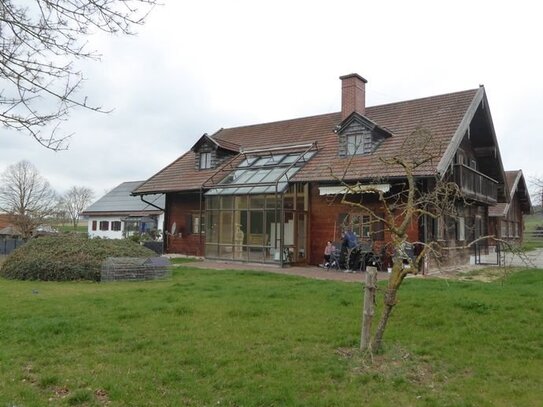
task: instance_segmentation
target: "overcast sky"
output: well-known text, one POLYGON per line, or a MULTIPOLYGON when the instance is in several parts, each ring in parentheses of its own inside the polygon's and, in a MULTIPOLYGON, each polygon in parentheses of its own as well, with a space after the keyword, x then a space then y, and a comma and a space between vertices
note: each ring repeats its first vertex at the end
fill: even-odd
POLYGON ((94 37, 90 44, 102 54, 102 61, 85 63, 84 70, 87 79, 80 93, 89 96, 89 102, 116 109, 109 115, 75 110, 64 127, 65 132, 74 132, 68 151, 54 152, 42 148, 31 138, 1 129, 0 138, 0 171, 23 159, 30 160, 60 193, 73 185, 88 186, 99 196, 121 182, 147 179, 189 149, 203 133, 211 134, 220 128, 340 111, 340 75, 356 72, 367 79, 366 98, 368 106, 475 88, 481 84, 485 85, 505 169, 522 169, 527 177, 542 175, 543 107, 543 26, 536 1, 497 2, 493 1, 282 1, 162 0, 164 5, 156 9, 135 37, 94 37))

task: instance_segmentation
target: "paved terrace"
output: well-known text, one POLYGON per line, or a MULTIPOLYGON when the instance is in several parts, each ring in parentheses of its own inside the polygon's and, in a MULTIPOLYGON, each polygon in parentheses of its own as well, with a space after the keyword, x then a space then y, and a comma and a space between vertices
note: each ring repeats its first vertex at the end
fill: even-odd
MULTIPOLYGON (((189 263, 191 267, 206 269, 229 270, 251 270, 288 275, 294 275, 314 279, 350 282, 364 282, 367 274, 363 272, 349 273, 343 271, 331 270, 313 266, 295 266, 283 268, 273 265, 257 263, 244 263, 195 259, 194 263, 189 263)), ((522 259, 517 256, 506 255, 506 265, 509 266, 543 268, 543 249, 538 249, 527 253, 527 258, 530 264, 526 264, 526 259, 522 259)), ((463 265, 429 272, 426 276, 432 277, 465 271, 484 268, 489 266, 469 265, 463 265)), ((378 280, 387 280, 389 275, 387 272, 378 272, 378 280)), ((169 257, 185 257, 176 255, 166 255, 169 257)), ((422 274, 417 277, 424 277, 422 274)))
MULTIPOLYGON (((302 266, 304 267, 294 266, 282 268, 277 266, 257 263, 243 263, 222 261, 202 260, 196 260, 192 263, 186 263, 192 267, 205 269, 228 270, 250 270, 289 275, 294 275, 308 278, 324 280, 331 280, 349 282, 360 282, 365 281, 366 273, 362 272, 358 272, 354 273, 334 270, 328 270, 323 268, 312 266, 302 266)), ((384 280, 388 279, 388 273, 384 272, 378 272, 378 280, 384 280)), ((170 257, 177 257, 173 255, 167 255, 170 257)))

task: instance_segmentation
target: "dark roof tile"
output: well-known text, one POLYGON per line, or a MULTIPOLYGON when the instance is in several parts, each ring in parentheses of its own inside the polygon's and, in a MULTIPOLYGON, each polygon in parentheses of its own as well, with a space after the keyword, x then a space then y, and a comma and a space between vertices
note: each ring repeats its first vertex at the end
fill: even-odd
MULTIPOLYGON (((300 181, 330 181, 335 179, 331 174, 347 180, 381 177, 391 177, 405 175, 400 169, 385 165, 380 158, 389 158, 401 153, 407 138, 418 128, 423 128, 432 134, 431 153, 437 158, 419 168, 417 175, 435 175, 438 162, 453 137, 469 107, 477 93, 478 89, 465 91, 366 108, 365 117, 391 132, 393 136, 385 139, 373 154, 356 156, 351 159, 338 157, 339 148, 338 137, 334 130, 341 121, 341 113, 332 113, 275 122, 223 129, 211 136, 220 144, 238 145, 245 149, 296 143, 309 143, 317 141, 319 151, 293 179, 300 181)), ((138 193, 166 192, 199 189, 203 182, 213 174, 215 170, 198 171, 194 165, 195 156, 193 152, 188 152, 152 177, 134 191, 138 193)))

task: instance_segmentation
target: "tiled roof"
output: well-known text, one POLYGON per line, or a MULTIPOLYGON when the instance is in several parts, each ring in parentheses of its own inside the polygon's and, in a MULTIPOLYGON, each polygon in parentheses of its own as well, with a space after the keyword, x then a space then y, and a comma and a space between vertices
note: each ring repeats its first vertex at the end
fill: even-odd
POLYGON ((10 215, 6 214, 0 214, 0 229, 2 229, 11 225, 12 224, 10 220, 10 215))
MULTIPOLYGON (((437 158, 419 168, 417 175, 435 175, 438 162, 449 144, 476 95, 479 88, 465 91, 366 108, 365 116, 390 132, 392 136, 385 139, 373 154, 342 158, 338 156, 339 147, 338 136, 333 130, 341 123, 341 113, 333 113, 282 121, 219 130, 212 137, 219 143, 229 143, 242 146, 243 149, 275 146, 284 144, 317 142, 319 151, 293 179, 299 181, 333 181, 337 176, 347 180, 401 176, 405 173, 400 169, 385 165, 380 158, 389 158, 400 154, 405 146, 406 139, 418 128, 424 128, 433 136, 429 152, 437 158)), ((213 174, 215 170, 198 171, 194 168, 195 152, 189 151, 141 185, 134 192, 139 193, 166 192, 199 189, 203 182, 213 174)))
MULTIPOLYGON (((160 213, 158 209, 144 202, 137 196, 131 196, 131 192, 143 183, 143 181, 123 182, 85 209, 82 213, 83 215, 112 214, 119 214, 139 216, 152 213, 160 213)), ((157 194, 155 195, 149 195, 145 197, 146 200, 163 209, 166 201, 163 194, 157 194)))
MULTIPOLYGON (((489 207, 489 217, 501 217, 506 216, 512 202, 514 198, 515 194, 519 188, 519 184, 521 181, 524 182, 523 175, 521 170, 514 170, 512 171, 505 171, 506 181, 506 186, 505 186, 510 202, 506 203, 499 203, 493 206, 489 207)), ((529 195, 530 194, 526 193, 526 197, 523 197, 526 201, 525 205, 523 205, 529 209, 524 209, 527 214, 531 211, 531 203, 529 199, 529 195)), ((525 184, 521 186, 525 188, 525 184)))

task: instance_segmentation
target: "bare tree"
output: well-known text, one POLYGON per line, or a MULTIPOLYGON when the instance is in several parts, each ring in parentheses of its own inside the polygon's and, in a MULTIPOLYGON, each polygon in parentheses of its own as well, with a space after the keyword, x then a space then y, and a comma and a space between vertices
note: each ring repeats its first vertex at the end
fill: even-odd
POLYGON ((59 135, 57 130, 73 108, 80 107, 96 111, 105 111, 99 106, 88 104, 87 98, 76 95, 84 78, 75 65, 75 61, 100 58, 97 53, 88 49, 87 37, 96 31, 131 34, 132 26, 141 24, 158 0, 0 0, 0 78, 2 85, 0 92, 0 121, 4 127, 16 130, 32 136, 41 144, 49 149, 58 150, 67 148, 68 135, 59 135))
POLYGON ((535 196, 533 200, 534 204, 539 206, 543 206, 543 177, 542 177, 535 176, 530 179, 530 183, 535 196))
MULTIPOLYGON (((392 260, 392 268, 384 298, 384 309, 373 337, 369 338, 369 323, 362 330, 361 346, 362 350, 378 351, 381 347, 383 336, 393 309, 397 302, 397 292, 407 274, 417 274, 422 267, 423 262, 432 256, 436 262, 440 260, 442 249, 435 239, 425 242, 409 241, 408 231, 414 222, 422 217, 433 218, 453 218, 457 216, 458 202, 464 200, 457 184, 439 176, 432 181, 424 184, 417 179, 417 169, 438 158, 431 133, 423 129, 418 129, 406 139, 399 155, 379 159, 388 168, 400 168, 403 174, 402 181, 397 183, 394 192, 385 192, 382 188, 365 185, 344 183, 347 193, 342 195, 341 202, 357 208, 370 215, 372 223, 381 225, 390 236, 391 242, 387 248, 392 260), (376 194, 379 205, 377 210, 373 205, 366 204, 363 197, 368 193, 376 194), (351 196, 362 196, 360 200, 353 201, 351 196), (412 248, 416 245, 419 249, 415 256, 412 248)), ((376 180, 377 185, 384 180, 376 180)), ((373 313, 365 309, 364 313, 373 313)), ((371 305, 372 300, 366 302, 371 305)))
POLYGON ((47 180, 39 174, 38 170, 28 161, 21 161, 8 167, 5 172, 0 175, 0 211, 3 211, 11 215, 11 220, 24 239, 31 237, 34 230, 44 222, 46 218, 54 212, 56 204, 56 195, 54 191, 47 180))
POLYGON ((80 214, 91 202, 94 196, 93 192, 90 188, 84 187, 73 186, 60 198, 60 207, 72 223, 74 230, 76 229, 80 218, 80 214))

